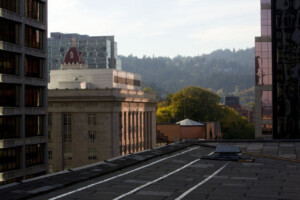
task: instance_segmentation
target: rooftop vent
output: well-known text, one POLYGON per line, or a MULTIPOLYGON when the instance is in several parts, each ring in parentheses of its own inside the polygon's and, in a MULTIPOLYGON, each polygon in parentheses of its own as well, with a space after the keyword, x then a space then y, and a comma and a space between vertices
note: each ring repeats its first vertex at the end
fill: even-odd
POLYGON ((239 146, 227 145, 218 145, 216 148, 215 152, 211 155, 201 157, 201 159, 217 160, 228 161, 232 161, 249 162, 253 162, 254 160, 250 158, 246 158, 242 157, 242 154, 239 146))

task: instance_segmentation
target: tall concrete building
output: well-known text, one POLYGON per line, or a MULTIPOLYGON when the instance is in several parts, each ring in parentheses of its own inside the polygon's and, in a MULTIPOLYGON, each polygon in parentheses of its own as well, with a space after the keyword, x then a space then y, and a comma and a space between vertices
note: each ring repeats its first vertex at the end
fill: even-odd
POLYGON ((0 3, 0 185, 40 175, 45 173, 47 169, 47 101, 47 33, 47 0, 1 0, 0 3))
POLYGON ((49 172, 55 172, 85 165, 100 161, 114 157, 136 152, 155 147, 156 143, 156 99, 155 94, 144 93, 141 89, 141 79, 140 75, 135 74, 113 69, 87 69, 85 62, 76 46, 72 46, 67 52, 61 65, 61 70, 50 70, 49 94, 48 98, 49 104, 48 132, 49 138, 49 172))
POLYGON ((271 12, 271 0, 261 0, 261 36, 255 38, 255 73, 256 77, 255 94, 255 112, 254 116, 255 128, 255 134, 256 138, 272 138, 273 133, 273 129, 272 96, 272 49, 271 12))
POLYGON ((66 34, 55 32, 57 33, 51 33, 50 37, 48 40, 48 69, 53 70, 60 69, 62 63, 67 52, 75 43, 78 48, 81 53, 82 51, 82 56, 86 63, 89 68, 107 68, 121 70, 121 61, 118 57, 117 50, 117 44, 114 39, 114 36, 97 36, 91 37, 87 35, 71 34, 66 34))

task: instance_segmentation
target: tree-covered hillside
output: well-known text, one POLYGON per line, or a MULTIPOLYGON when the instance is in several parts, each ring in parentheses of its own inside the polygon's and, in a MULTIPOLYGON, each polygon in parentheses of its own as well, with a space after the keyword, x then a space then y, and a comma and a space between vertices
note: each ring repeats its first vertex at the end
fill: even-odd
POLYGON ((218 50, 211 53, 193 57, 186 57, 178 56, 174 58, 162 57, 146 57, 140 58, 132 56, 121 56, 123 70, 135 73, 141 74, 143 86, 150 87, 159 93, 173 93, 187 86, 199 86, 202 88, 208 88, 215 92, 219 91, 220 96, 231 94, 237 94, 254 86, 254 48, 249 49, 234 51, 228 50, 218 50))

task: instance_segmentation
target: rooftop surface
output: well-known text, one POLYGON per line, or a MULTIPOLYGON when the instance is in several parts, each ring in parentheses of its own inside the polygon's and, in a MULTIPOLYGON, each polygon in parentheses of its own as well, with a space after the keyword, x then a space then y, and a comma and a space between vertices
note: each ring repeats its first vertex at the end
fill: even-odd
POLYGON ((66 172, 17 184, 0 190, 1 199, 24 199, 28 198, 41 200, 46 199, 66 199, 70 200, 81 199, 141 199, 145 200, 168 199, 207 199, 211 200, 238 199, 268 200, 273 199, 281 200, 294 199, 300 200, 300 142, 276 141, 249 142, 245 141, 235 142, 227 142, 226 145, 235 145, 240 146, 244 156, 249 156, 256 160, 252 162, 244 162, 204 160, 200 157, 214 153, 215 147, 220 143, 214 142, 186 141, 159 148, 125 156, 66 172))

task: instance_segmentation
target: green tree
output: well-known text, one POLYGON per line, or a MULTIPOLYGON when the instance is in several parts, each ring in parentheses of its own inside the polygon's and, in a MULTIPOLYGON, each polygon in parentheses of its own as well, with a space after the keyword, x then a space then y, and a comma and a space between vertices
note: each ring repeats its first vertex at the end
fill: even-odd
POLYGON ((183 89, 173 95, 171 104, 173 108, 175 117, 181 119, 189 118, 198 121, 214 121, 216 118, 216 113, 218 109, 218 104, 220 100, 219 96, 205 89, 199 87, 195 87, 191 86, 183 89))

